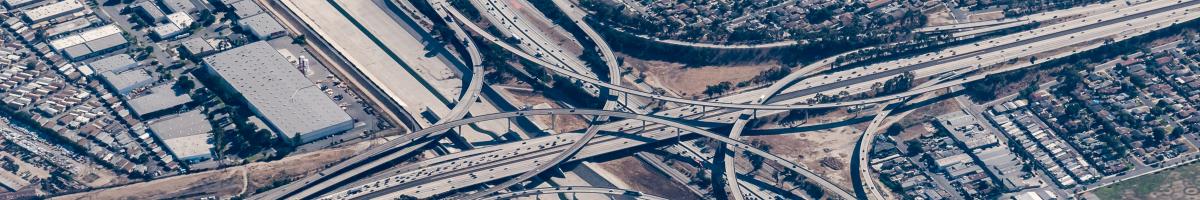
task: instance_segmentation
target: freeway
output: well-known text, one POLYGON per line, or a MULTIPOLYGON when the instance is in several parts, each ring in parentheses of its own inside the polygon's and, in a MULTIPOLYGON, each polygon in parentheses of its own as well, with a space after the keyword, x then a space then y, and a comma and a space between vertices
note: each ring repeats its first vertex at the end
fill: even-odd
MULTIPOLYGON (((412 171, 386 180, 383 187, 377 182, 375 186, 367 185, 365 190, 340 192, 326 196, 334 199, 349 198, 360 199, 381 198, 383 194, 396 194, 401 191, 414 190, 402 194, 434 195, 442 192, 428 192, 432 190, 451 189, 477 184, 487 180, 473 172, 488 171, 500 173, 516 173, 519 168, 499 168, 495 165, 507 164, 460 158, 437 158, 437 163, 421 162, 413 165, 422 166, 420 170, 412 171), (451 188, 421 187, 426 184, 448 184, 451 188)), ((704 129, 685 124, 675 119, 661 116, 637 114, 615 111, 580 109, 537 109, 490 114, 439 124, 414 133, 419 134, 449 130, 456 127, 478 122, 525 116, 544 115, 575 115, 604 116, 649 122, 677 129, 676 134, 693 133, 726 144, 731 144, 736 148, 743 149, 750 153, 760 156, 783 167, 808 177, 819 177, 801 165, 733 139, 704 129)), ((536 148, 532 146, 503 150, 479 149, 463 153, 490 159, 505 160, 509 158, 517 158, 519 162, 530 157, 522 155, 520 151, 535 152, 533 156, 547 156, 557 152, 544 145, 540 145, 536 148), (482 154, 480 153, 501 152, 514 157, 482 154), (506 151, 518 151, 511 154, 507 154, 506 151)), ((853 196, 829 182, 822 179, 817 179, 813 181, 822 187, 831 189, 833 193, 846 199, 851 199, 853 196)), ((572 140, 554 136, 555 141, 569 142, 572 140)), ((583 159, 587 157, 576 155, 571 160, 583 159)), ((533 167, 545 164, 534 161, 533 167)), ((495 175, 486 179, 494 179, 495 175)), ((553 149, 562 149, 560 146, 553 149)))
MULTIPOLYGON (((934 89, 939 89, 939 87, 944 87, 947 85, 955 85, 970 81, 981 79, 987 75, 994 74, 999 72, 992 71, 992 72, 972 76, 967 78, 959 79, 954 81, 941 84, 930 87, 924 88, 920 88, 910 92, 922 93, 930 91, 934 89)), ((1181 17, 1176 16, 1176 18, 1159 19, 1162 17, 1156 17, 1155 20, 1162 21, 1168 21, 1171 19, 1181 19, 1181 17)), ((999 70, 1002 71, 1008 71, 1018 69, 1021 67, 1029 66, 1027 65, 1017 65, 1017 67, 1012 67, 1007 70, 999 70)), ((1154 26, 1154 23, 1139 23, 1137 24, 1142 25, 1138 27, 1145 27, 1154 26)), ((1190 16, 1182 19, 1190 20, 1194 16, 1190 16)), ((1037 62, 1031 62, 1030 65, 1042 62, 1040 60, 1037 62)), ((600 140, 600 142, 607 141, 605 140, 600 140)), ((580 80, 586 80, 585 78, 580 80)))
MULTIPOLYGON (((516 177, 499 184, 493 186, 483 191, 470 194, 462 199, 477 199, 487 195, 495 193, 529 179, 542 173, 558 165, 573 156, 594 138, 601 131, 600 126, 590 125, 580 140, 576 141, 566 150, 547 162, 552 164, 541 165, 516 177)), ((565 55, 560 55, 562 50, 551 50, 547 49, 548 44, 540 44, 546 40, 533 40, 541 50, 550 52, 551 57, 568 66, 582 66, 580 61, 572 59, 564 59, 565 55)), ((619 68, 612 57, 611 50, 606 54, 606 65, 608 70, 609 84, 620 84, 620 77, 619 68)), ((601 110, 614 110, 618 105, 615 96, 606 96, 613 94, 608 90, 600 92, 601 97, 606 100, 601 110)), ((521 20, 516 20, 516 17, 510 18, 503 16, 503 12, 499 12, 500 16, 511 24, 526 24, 521 20)), ((532 35, 541 35, 539 34, 530 34, 528 29, 517 26, 518 32, 532 39, 532 35)), ((577 73, 581 70, 595 78, 595 74, 590 72, 587 67, 581 67, 581 69, 576 69, 576 67, 567 67, 577 73)), ((497 10, 504 10, 508 6, 497 6, 496 0, 489 3, 484 3, 492 6, 497 10)), ((601 116, 594 119, 589 123, 604 122, 609 120, 607 116, 601 116)), ((461 31, 461 28, 456 27, 457 34, 465 35, 466 33, 461 31)), ((594 40, 603 40, 597 35, 588 35, 593 36, 594 40)), ((441 9, 438 13, 444 15, 446 9, 441 9)), ((445 19, 449 16, 439 16, 445 19)), ((440 3, 446 3, 442 0, 440 3)))
MULTIPOLYGON (((876 73, 871 73, 816 86, 780 94, 779 99, 791 99, 853 85, 865 82, 879 80, 908 72, 934 67, 933 69, 945 68, 982 67, 984 62, 968 60, 973 57, 981 60, 984 55, 994 55, 985 63, 989 65, 1004 62, 1023 54, 1014 54, 1004 53, 1006 49, 1029 47, 1036 42, 1045 41, 1070 40, 1074 43, 1059 44, 1058 48, 1084 42, 1086 37, 1075 37, 1081 35, 1087 30, 1113 25, 1119 22, 1130 21, 1145 21, 1144 17, 1195 5, 1197 1, 1192 1, 1166 5, 1145 3, 1143 7, 1132 7, 1136 9, 1146 7, 1155 8, 1116 17, 1100 15, 1082 19, 1060 26, 1042 28, 1012 37, 1003 37, 978 43, 969 49, 977 49, 966 53, 941 53, 924 55, 930 59, 907 59, 902 62, 918 62, 895 68, 882 67, 884 71, 876 73), (960 64, 973 62, 978 64, 960 64), (948 57, 943 54, 953 54, 948 57)), ((534 56, 525 53, 496 37, 472 23, 459 23, 477 34, 528 61, 545 66, 555 72, 580 81, 628 94, 666 101, 708 107, 765 110, 785 110, 830 108, 877 103, 918 94, 924 92, 907 92, 887 96, 843 102, 796 104, 791 105, 765 104, 725 103, 685 99, 650 93, 602 82, 592 78, 561 69, 555 65, 542 61, 534 56)), ((448 5, 442 5, 443 9, 449 10, 451 15, 460 22, 470 22, 463 15, 448 5)), ((1121 32, 1113 32, 1106 34, 1094 34, 1093 38, 1117 34, 1121 32)), ((897 64, 895 61, 879 65, 888 65, 897 64)), ((1034 52, 1022 51, 1029 55, 1034 52)), ((1038 62, 1051 59, 1043 59, 1038 62)))
MULTIPOLYGON (((475 103, 482 88, 484 70, 479 59, 474 59, 478 55, 477 51, 470 50, 473 63, 472 74, 468 86, 460 96, 459 103, 454 106, 449 115, 436 122, 441 123, 457 120, 463 118, 467 113, 470 106, 475 103)), ((308 176, 303 179, 291 183, 280 188, 289 188, 304 189, 308 188, 317 189, 322 189, 349 179, 358 173, 343 173, 342 175, 330 177, 326 176, 308 176), (320 185, 310 186, 306 183, 312 183, 324 178, 320 185), (293 185, 295 184, 305 184, 303 185, 293 185)), ((391 140, 381 146, 387 147, 401 146, 418 147, 426 147, 429 143, 436 142, 446 131, 421 135, 419 134, 405 134, 402 139, 391 140)), ((297 191, 281 190, 271 190, 270 192, 256 195, 255 199, 278 199, 288 197, 289 193, 297 191)), ((386 148, 372 148, 379 151, 370 151, 342 162, 338 165, 364 161, 369 157, 379 154, 383 151, 390 150, 386 148), (362 155, 370 155, 372 156, 360 157, 362 155)), ((406 148, 391 154, 396 155, 410 155, 422 149, 419 148, 406 148)), ((382 164, 387 160, 375 160, 356 169, 369 169, 382 164)), ((325 169, 321 174, 335 174, 342 167, 325 169)), ((310 190, 302 190, 300 195, 310 190)))
MULTIPOLYGON (((480 15, 492 22, 498 30, 513 36, 521 44, 540 58, 551 58, 556 65, 545 66, 562 69, 596 79, 597 75, 576 56, 567 55, 561 46, 552 44, 553 40, 529 22, 530 18, 544 18, 543 15, 538 15, 536 9, 524 1, 498 0, 470 0, 476 9, 481 11, 480 15), (536 14, 532 16, 518 14, 523 10, 536 14)), ((596 95, 600 92, 594 85, 584 84, 584 89, 596 95)), ((611 77, 617 74, 610 74, 611 77)))
MULTIPOLYGON (((274 190, 256 195, 260 199, 275 199, 284 198, 294 193, 313 193, 312 189, 322 189, 349 179, 359 173, 345 173, 346 175, 329 177, 324 175, 341 174, 342 167, 325 169, 320 175, 309 176, 274 190), (310 185, 310 183, 321 183, 318 185, 310 185)), ((470 45, 470 53, 472 64, 471 76, 466 88, 461 92, 458 102, 444 118, 440 119, 438 123, 460 119, 466 116, 471 106, 477 102, 482 88, 484 71, 481 64, 481 55, 470 45)), ((410 155, 421 149, 412 147, 423 147, 440 139, 444 131, 429 135, 420 135, 408 134, 399 139, 389 141, 382 146, 387 147, 409 147, 393 153, 391 155, 410 155)), ((348 166, 355 163, 366 161, 368 157, 373 157, 388 151, 395 150, 391 148, 373 148, 365 153, 340 163, 339 166, 348 166)), ((364 171, 386 163, 382 160, 373 160, 369 163, 355 169, 364 171)), ((417 125, 414 129, 420 129, 417 125)))
POLYGON ((563 186, 565 187, 547 188, 538 188, 500 194, 482 198, 479 200, 489 200, 514 199, 518 197, 539 195, 548 194, 573 193, 584 193, 605 194, 617 196, 625 196, 633 199, 654 200, 668 200, 665 198, 659 197, 642 193, 637 191, 620 189, 573 186, 563 186))
MULTIPOLYGON (((968 81, 980 79, 988 75, 996 73, 1000 73, 999 72, 995 72, 993 73, 986 73, 979 75, 973 76, 969 78, 959 79, 961 80, 956 80, 956 82, 952 82, 940 84, 938 85, 953 85, 960 84, 965 81, 968 81)), ((933 90, 933 89, 937 89, 940 87, 928 87, 930 88, 925 88, 919 89, 915 92, 922 93, 927 92, 933 90), (924 90, 925 91, 920 91, 920 90, 924 90)), ((1010 70, 1016 69, 1018 67, 1012 67, 1014 68, 1010 68, 1010 70)), ((1000 70, 1002 71, 1000 72, 1004 71, 1006 70, 1000 70)))
POLYGON ((880 108, 875 117, 868 126, 861 137, 855 150, 857 155, 857 159, 850 161, 856 163, 858 168, 853 170, 858 170, 859 179, 860 184, 856 184, 856 193, 861 190, 866 195, 866 199, 877 200, 882 200, 886 199, 882 195, 882 190, 876 185, 876 181, 870 177, 869 164, 870 158, 869 153, 875 137, 880 125, 894 109, 891 105, 880 108))

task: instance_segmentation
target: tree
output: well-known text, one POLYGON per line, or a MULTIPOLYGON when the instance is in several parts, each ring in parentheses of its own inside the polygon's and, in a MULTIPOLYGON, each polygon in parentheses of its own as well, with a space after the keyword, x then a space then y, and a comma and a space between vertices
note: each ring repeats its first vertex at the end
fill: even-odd
POLYGON ((297 44, 302 45, 307 44, 306 37, 303 36, 305 35, 299 35, 295 37, 294 37, 292 41, 292 44, 297 44))
POLYGON ((198 22, 203 25, 206 26, 212 25, 216 20, 215 21, 215 16, 211 11, 207 10, 201 10, 198 15, 198 22))
POLYGON ((891 136, 895 136, 903 132, 903 127, 897 124, 891 124, 887 129, 886 135, 891 136))
POLYGON ((917 155, 924 151, 922 145, 922 144, 919 140, 913 139, 915 140, 909 140, 905 142, 907 146, 907 150, 906 155, 908 157, 912 157, 917 155))
POLYGON ((809 11, 805 16, 806 21, 810 24, 818 24, 823 22, 831 18, 834 13, 828 8, 821 8, 819 9, 814 9, 809 11))
POLYGON ((724 93, 732 89, 733 88, 733 84, 731 82, 725 81, 715 85, 711 85, 706 87, 704 94, 711 96, 724 93))
POLYGON ((1035 80, 1033 83, 1031 83, 1024 88, 1020 93, 1021 97, 1028 97, 1038 90, 1039 88, 1037 84, 1038 81, 1035 80))
POLYGON ((195 83, 191 80, 190 76, 181 76, 174 86, 182 91, 187 92, 185 91, 190 91, 195 87, 195 83))

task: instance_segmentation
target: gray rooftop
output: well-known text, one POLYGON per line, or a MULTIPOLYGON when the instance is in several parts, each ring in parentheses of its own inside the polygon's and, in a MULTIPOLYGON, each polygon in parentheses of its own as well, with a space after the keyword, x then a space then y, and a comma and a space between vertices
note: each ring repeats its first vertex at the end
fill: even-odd
POLYGON ((85 43, 91 51, 103 51, 108 49, 126 44, 127 42, 123 35, 119 34, 109 35, 104 37, 89 41, 85 43))
POLYGON ((62 50, 67 56, 72 58, 84 56, 92 53, 94 51, 92 51, 85 45, 81 44, 79 45, 71 46, 66 48, 62 50))
POLYGON ((248 0, 244 0, 233 3, 230 5, 234 10, 236 15, 240 18, 245 18, 263 12, 262 8, 257 4, 252 1, 248 0))
POLYGON ((210 154, 210 149, 214 146, 208 143, 208 133, 213 129, 200 110, 196 110, 183 113, 149 124, 150 128, 178 158, 185 159, 191 157, 210 154))
POLYGON ((108 72, 106 71, 121 72, 130 69, 137 66, 136 60, 133 60, 131 56, 127 54, 116 54, 102 59, 100 59, 92 62, 88 64, 94 71, 99 72, 108 72))
POLYGON ((204 64, 214 71, 247 99, 252 108, 267 122, 289 137, 294 137, 297 133, 306 134, 351 121, 350 116, 344 111, 314 84, 265 41, 259 41, 203 58, 204 64))
MULTIPOLYGON (((120 90, 129 90, 142 86, 151 82, 152 78, 148 73, 143 70, 131 70, 120 73, 107 72, 101 73, 105 81, 120 90)), ((126 92, 128 91, 121 91, 126 92)))
POLYGON ((286 31, 282 25, 267 13, 262 13, 244 18, 238 20, 238 22, 244 26, 248 27, 251 32, 257 36, 266 36, 270 35, 274 33, 286 31))
POLYGON ((161 0, 161 3, 166 6, 166 8, 172 12, 184 12, 186 13, 196 11, 197 9, 196 5, 190 0, 161 0))
POLYGON ((213 46, 202 38, 198 37, 194 37, 183 41, 181 44, 189 53, 196 54, 203 54, 207 52, 214 51, 215 49, 213 46))
POLYGON ((198 108, 197 110, 186 112, 176 115, 167 117, 149 124, 150 128, 160 139, 165 140, 184 137, 199 134, 205 134, 212 130, 212 126, 198 108))
POLYGON ((149 15, 148 17, 152 18, 156 20, 162 19, 166 17, 166 14, 154 3, 150 1, 142 1, 134 4, 134 6, 140 9, 145 14, 149 15))
POLYGON ((150 89, 150 93, 145 95, 134 98, 128 101, 127 102, 132 110, 139 116, 144 114, 163 110, 182 105, 191 101, 191 97, 185 93, 178 93, 172 88, 174 84, 172 83, 168 83, 157 86, 150 89))

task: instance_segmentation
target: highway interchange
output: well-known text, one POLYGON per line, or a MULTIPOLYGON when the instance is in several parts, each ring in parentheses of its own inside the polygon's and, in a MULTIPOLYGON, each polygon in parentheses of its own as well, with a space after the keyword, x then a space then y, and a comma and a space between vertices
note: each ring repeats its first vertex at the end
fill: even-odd
MULTIPOLYGON (((803 175, 833 194, 847 199, 860 198, 879 199, 878 192, 866 197, 855 195, 815 174, 806 167, 747 145, 737 139, 752 115, 766 115, 790 110, 840 107, 883 103, 940 90, 985 78, 991 75, 1016 70, 1102 46, 1098 41, 1109 40, 1118 41, 1200 17, 1195 10, 1199 1, 1152 1, 1014 34, 998 37, 914 57, 876 64, 841 72, 823 72, 826 61, 803 67, 767 88, 720 97, 710 101, 677 98, 620 86, 617 67, 612 52, 588 26, 583 28, 598 44, 609 68, 610 80, 600 81, 572 56, 541 42, 523 42, 521 47, 507 43, 476 25, 446 2, 432 5, 455 22, 458 37, 467 39, 468 31, 528 61, 543 66, 557 74, 584 82, 610 94, 602 110, 571 109, 529 110, 505 112, 467 117, 465 111, 475 100, 482 85, 480 58, 475 47, 468 47, 472 63, 472 77, 456 106, 433 126, 403 136, 329 168, 318 174, 256 196, 261 199, 302 198, 358 199, 406 196, 428 197, 517 175, 496 187, 470 194, 470 200, 491 195, 561 164, 691 134, 695 134, 723 142, 729 150, 744 150, 764 157, 803 175), (474 123, 530 115, 576 115, 597 116, 595 123, 582 134, 572 133, 530 138, 523 141, 484 147, 397 166, 387 172, 408 172, 396 174, 381 173, 372 176, 369 181, 353 181, 350 187, 336 187, 382 165, 418 152, 453 128, 474 123), (833 102, 814 102, 807 100, 816 94, 837 94, 829 91, 853 91, 904 73, 915 73, 920 77, 932 77, 948 72, 964 74, 973 71, 977 73, 951 79, 936 79, 904 92, 871 98, 833 102), (649 115, 617 111, 617 103, 630 95, 684 105, 649 115), (733 124, 730 134, 719 134, 709 131, 713 123, 733 124), (1020 58, 1035 56, 1039 59, 992 68, 988 67, 1020 58), (546 61, 547 56, 535 56, 547 52, 553 60, 546 61), (601 133, 602 129, 623 134, 601 133), (336 191, 330 188, 350 189, 336 191), (622 119, 613 121, 609 117, 622 119)), ((524 32, 532 27, 515 17, 497 17, 517 26, 505 34, 522 34, 529 40, 539 41, 540 36, 524 32)), ((492 6, 487 10, 501 16, 512 15, 500 1, 487 1, 474 4, 492 6)), ((506 194, 523 194, 531 192, 562 192, 558 189, 535 189, 506 194)), ((723 162, 724 174, 737 174, 729 162, 723 162)), ((741 198, 740 189, 730 185, 731 198, 741 198)), ((622 190, 594 189, 596 193, 627 193, 622 190)), ((871 124, 886 117, 890 110, 882 110, 871 124)), ((876 131, 869 128, 863 142, 869 150, 869 135, 876 131)), ((587 25, 577 15, 572 17, 582 27, 587 25)), ((735 176, 728 176, 727 184, 736 184, 735 176)), ((727 157, 722 160, 733 161, 736 157, 727 157)), ((555 0, 560 7, 566 3, 555 0)))

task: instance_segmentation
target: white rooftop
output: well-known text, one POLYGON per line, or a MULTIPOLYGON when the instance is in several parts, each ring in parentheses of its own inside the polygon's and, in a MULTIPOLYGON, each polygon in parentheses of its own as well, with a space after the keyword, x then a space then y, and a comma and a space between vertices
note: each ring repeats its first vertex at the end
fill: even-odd
POLYGON ((184 12, 176 12, 168 15, 167 16, 168 21, 175 25, 176 26, 182 29, 189 28, 194 21, 193 18, 186 13, 184 12))
POLYGON ((194 110, 151 123, 150 128, 165 144, 177 157, 183 159, 210 154, 210 149, 214 146, 208 142, 209 132, 213 129, 211 125, 200 110, 194 110))
POLYGON ((84 43, 90 41, 99 39, 108 36, 122 33, 121 29, 115 25, 110 24, 82 32, 78 34, 68 36, 56 40, 50 41, 50 46, 56 49, 62 49, 84 43))
POLYGON ((42 6, 25 11, 26 17, 33 21, 41 21, 51 17, 58 16, 65 13, 70 12, 74 12, 83 9, 84 5, 77 0, 66 0, 42 6))
POLYGON ((215 72, 248 100, 251 107, 267 122, 289 137, 293 137, 297 134, 308 134, 351 121, 351 117, 314 84, 265 41, 259 41, 203 58, 205 65, 215 72))

